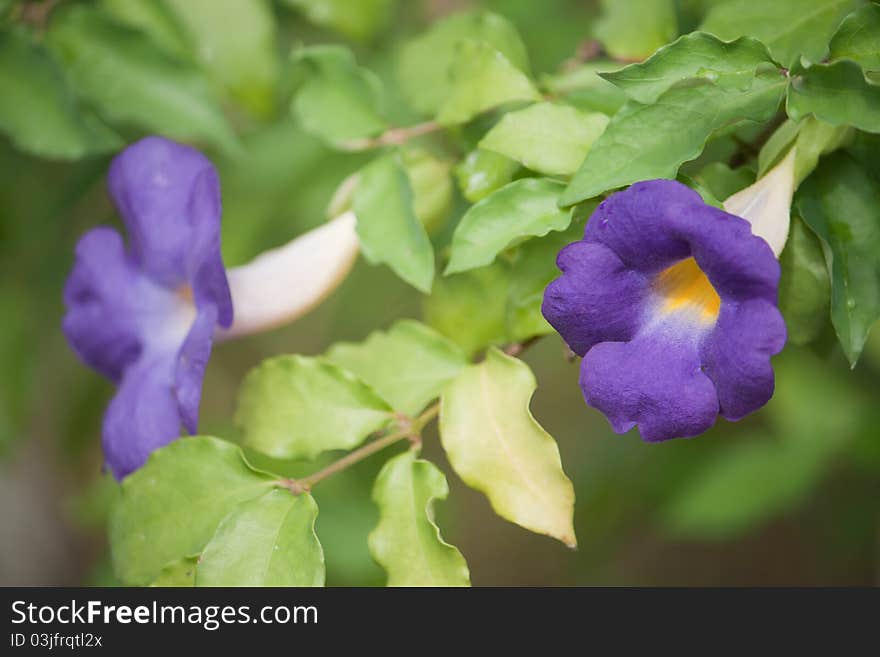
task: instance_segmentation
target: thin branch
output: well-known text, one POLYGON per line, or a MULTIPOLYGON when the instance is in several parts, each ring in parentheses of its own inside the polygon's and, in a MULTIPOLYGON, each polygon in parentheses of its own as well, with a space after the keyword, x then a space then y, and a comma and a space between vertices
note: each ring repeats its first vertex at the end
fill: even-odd
POLYGON ((283 479, 279 481, 280 485, 295 494, 299 494, 310 491, 317 484, 327 478, 344 470, 378 452, 404 439, 409 440, 413 445, 417 446, 421 444, 420 434, 422 429, 439 414, 440 404, 435 403, 414 420, 404 418, 398 421, 399 429, 367 444, 358 449, 353 451, 322 469, 302 479, 283 479))
POLYGON ((341 144, 342 150, 353 151, 360 151, 390 145, 401 145, 412 139, 441 130, 442 126, 434 120, 406 127, 392 128, 377 137, 353 140, 341 144))

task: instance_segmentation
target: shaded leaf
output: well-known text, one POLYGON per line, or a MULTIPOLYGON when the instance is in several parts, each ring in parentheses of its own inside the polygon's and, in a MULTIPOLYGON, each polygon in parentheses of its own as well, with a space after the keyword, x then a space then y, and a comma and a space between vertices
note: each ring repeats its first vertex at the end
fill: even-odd
POLYGON ((121 495, 112 513, 109 531, 114 569, 123 582, 134 585, 146 585, 158 578, 165 567, 186 557, 197 555, 210 539, 221 519, 239 502, 257 497, 274 486, 272 476, 252 470, 242 458, 241 450, 235 445, 212 437, 191 437, 175 441, 153 453, 144 466, 122 481, 121 495))
POLYGON ((788 240, 780 258, 782 272, 779 285, 779 307, 785 319, 789 343, 799 345, 807 344, 819 336, 829 321, 830 293, 830 282, 821 246, 817 238, 804 224, 799 218, 795 217, 792 222, 788 240))
POLYGON ((470 486, 486 494, 497 514, 534 532, 550 535, 573 548, 576 544, 573 526, 574 489, 562 469, 558 448, 554 440, 535 420, 528 409, 529 401, 536 387, 534 376, 526 364, 492 347, 483 363, 465 368, 443 393, 440 420, 441 441, 454 471, 470 486))
POLYGON ((855 61, 865 70, 875 70, 880 69, 880 6, 872 2, 863 6, 846 17, 841 23, 833 37, 829 47, 831 59, 849 59, 855 61))
POLYGON ((293 99, 291 109, 305 130, 336 146, 344 146, 346 142, 376 135, 384 131, 387 125, 380 112, 381 83, 373 73, 356 65, 353 55, 344 46, 322 45, 302 49, 294 55, 294 63, 304 78, 293 99))
POLYGON ((312 459, 324 451, 353 448, 363 441, 368 435, 384 426, 391 418, 391 409, 372 389, 349 373, 326 361, 297 355, 288 355, 267 359, 247 375, 240 388, 235 420, 244 433, 244 444, 275 458, 312 459))
POLYGON ((357 231, 365 257, 372 263, 385 263, 401 278, 426 294, 430 291, 434 274, 434 253, 425 229, 415 213, 413 193, 409 179, 398 154, 392 152, 377 158, 360 172, 360 178, 353 199, 353 205, 357 220, 357 231))
POLYGON ((353 373, 373 388, 396 411, 411 416, 418 414, 429 402, 437 397, 446 383, 455 377, 466 363, 464 356, 455 344, 425 325, 413 320, 399 320, 387 332, 375 331, 362 343, 339 343, 330 348, 326 358, 353 373))
POLYGON ((797 198, 797 206, 803 219, 821 240, 826 263, 831 279, 831 314, 832 322, 844 352, 852 366, 856 364, 870 329, 880 314, 880 184, 874 180, 849 156, 838 151, 823 159, 820 165, 800 189, 797 198))
POLYGON ((491 263, 499 253, 518 239, 530 236, 540 236, 554 230, 561 230, 567 227, 571 220, 571 213, 558 208, 557 201, 564 188, 564 184, 548 179, 527 178, 512 182, 471 207, 459 222, 452 239, 450 260, 444 273, 450 274, 474 268, 491 263))
POLYGON ((880 133, 880 85, 870 81, 856 63, 844 59, 835 63, 814 65, 806 69, 800 68, 794 71, 787 100, 787 112, 795 121, 811 113, 820 119, 833 125, 851 125, 866 132, 880 133))
POLYGON ((416 459, 414 451, 410 450, 389 460, 377 476, 372 495, 380 511, 379 523, 369 536, 369 547, 372 555, 388 574, 387 586, 468 586, 470 582, 467 564, 458 550, 444 541, 434 520, 433 502, 447 498, 448 486, 444 474, 428 461, 416 459))
MULTIPOLYGON (((536 335, 550 334, 554 331, 541 312, 544 290, 549 283, 560 275, 555 261, 560 250, 568 244, 582 238, 584 229, 584 221, 573 221, 566 230, 551 233, 541 238, 529 240, 520 246, 511 262, 509 298, 507 309, 507 322, 508 340, 512 342, 522 341, 536 335)), ((582 216, 592 214, 597 204, 593 202, 577 209, 582 216)))
POLYGON ((426 33, 406 43, 397 57, 397 76, 406 99, 416 110, 427 115, 434 115, 451 93, 453 88, 450 72, 459 42, 469 39, 484 42, 502 54, 513 66, 526 73, 530 70, 525 47, 512 23, 499 15, 482 10, 475 10, 456 14, 433 24, 426 33))
POLYGON ((560 200, 563 205, 571 205, 596 196, 606 191, 642 180, 656 178, 674 178, 681 164, 698 156, 708 138, 714 131, 742 120, 764 121, 771 117, 777 109, 786 85, 786 79, 776 71, 758 72, 750 88, 743 90, 728 90, 702 78, 687 80, 676 85, 660 96, 655 104, 646 105, 631 101, 614 116, 604 132, 595 143, 560 200))
POLYGON ((323 586, 325 574, 323 551, 314 530, 318 509, 312 496, 307 493, 294 496, 286 490, 274 489, 257 498, 240 503, 222 521, 201 555, 196 573, 196 585, 201 586, 323 586))
POLYGON ((540 95, 528 76, 519 69, 503 54, 483 41, 461 41, 457 47, 451 70, 452 87, 449 95, 438 111, 437 121, 445 126, 467 122, 482 112, 512 101, 540 101, 540 95))
POLYGON ((3 91, 0 101, 0 130, 8 136, 17 147, 43 157, 58 158, 77 158, 93 153, 105 152, 121 145, 121 140, 97 120, 82 113, 67 88, 60 70, 43 47, 33 44, 23 30, 0 31, 0 87, 3 91))
POLYGON ((413 193, 413 209, 419 220, 430 234, 444 224, 452 204, 452 183, 450 175, 451 163, 436 157, 425 149, 409 148, 402 151, 403 163, 407 173, 413 193))
POLYGON ((272 116, 276 107, 275 88, 280 74, 275 19, 269 0, 164 0, 165 4, 179 21, 190 40, 193 52, 203 68, 216 83, 255 115, 262 117, 272 116))
POLYGON ((285 3, 302 11, 305 16, 315 24, 327 27, 353 39, 360 40, 370 39, 387 24, 392 10, 395 4, 394 0, 284 0, 285 3))
POLYGON ((590 111, 599 111, 611 117, 629 99, 623 90, 603 78, 601 74, 618 70, 622 67, 618 62, 597 60, 585 63, 575 68, 540 77, 542 86, 555 96, 564 96, 565 101, 583 110, 590 111))
POLYGON ((438 278, 430 296, 426 297, 423 304, 423 317, 429 325, 457 344, 468 357, 488 345, 507 343, 507 299, 510 281, 509 265, 496 261, 493 265, 450 276, 438 278))
POLYGON ((602 13, 595 25, 594 32, 609 54, 618 59, 639 60, 648 56, 661 46, 672 40, 677 35, 677 24, 675 4, 672 0, 630 0, 626 2, 615 0, 602 0, 602 13))
POLYGON ((47 42, 60 59, 77 92, 98 107, 103 116, 120 123, 133 123, 145 129, 183 140, 205 140, 230 152, 238 152, 239 144, 207 82, 197 70, 159 50, 150 38, 110 19, 97 9, 80 5, 54 15, 47 36, 47 42))
POLYGON ((519 163, 497 153, 480 149, 474 149, 456 167, 455 172, 459 187, 463 195, 468 201, 475 203, 510 182, 513 176, 520 167, 519 163))
POLYGON ((752 0, 727 0, 713 6, 700 27, 703 31, 709 32, 724 40, 730 40, 743 36, 752 36, 767 45, 774 58, 783 66, 791 67, 800 55, 813 62, 820 61, 826 54, 829 42, 840 21, 855 5, 857 0, 775 0, 771 2, 756 2, 752 0))
POLYGON ((605 128, 609 120, 607 116, 599 112, 585 113, 570 106, 547 103, 537 103, 525 109, 505 114, 478 144, 481 149, 498 153, 521 163, 532 170, 551 175, 570 175, 576 171, 592 145, 605 128))

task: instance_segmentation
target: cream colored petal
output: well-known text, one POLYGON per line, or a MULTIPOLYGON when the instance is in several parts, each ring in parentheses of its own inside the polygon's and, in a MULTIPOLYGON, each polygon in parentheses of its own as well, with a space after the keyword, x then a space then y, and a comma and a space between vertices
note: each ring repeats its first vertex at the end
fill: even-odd
POLYGON ((234 323, 229 330, 218 329, 217 339, 226 339, 263 331, 291 322, 311 310, 340 284, 350 270, 357 256, 359 244, 355 229, 355 215, 350 211, 296 238, 282 247, 264 252, 246 265, 230 269, 228 275, 234 310, 234 323))
POLYGON ((751 223, 753 233, 768 242, 778 258, 786 242, 789 231, 792 198, 794 189, 795 149, 793 147, 784 159, 755 183, 731 196, 723 202, 724 209, 729 213, 742 217, 751 223))

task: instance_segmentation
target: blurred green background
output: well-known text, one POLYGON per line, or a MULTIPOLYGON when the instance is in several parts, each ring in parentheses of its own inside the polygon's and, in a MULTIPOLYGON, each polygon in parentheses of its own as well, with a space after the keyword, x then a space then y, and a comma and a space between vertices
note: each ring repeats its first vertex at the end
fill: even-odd
MULTIPOLYGON (((574 552, 497 518, 482 495, 465 487, 448 468, 432 429, 426 436, 424 454, 447 472, 452 493, 436 510, 444 536, 466 556, 474 585, 643 585, 878 584, 880 578, 880 336, 875 334, 855 372, 828 339, 811 348, 788 348, 776 359, 777 393, 767 408, 734 425, 723 421, 703 437, 654 445, 642 444, 636 433, 614 436, 603 417, 583 404, 577 384, 577 364, 567 361, 561 340, 550 335, 525 354, 540 383, 531 410, 559 443, 563 464, 577 491, 575 524, 581 546, 574 552)), ((114 584, 103 527, 116 486, 101 474, 100 421, 113 387, 77 361, 60 334, 61 292, 78 236, 96 224, 118 222, 106 193, 104 179, 110 156, 91 157, 72 162, 52 162, 22 153, 0 137, 0 508, 0 585, 114 584)), ((333 152, 299 129, 280 100, 253 101, 258 111, 247 115, 229 99, 226 108, 246 148, 237 158, 207 149, 221 171, 224 204, 223 247, 227 265, 235 265, 324 221, 326 207, 336 187, 369 156, 333 152)), ((536 75, 556 70, 588 40, 598 9, 595 2, 566 0, 500 0, 481 2, 443 0, 355 2, 339 21, 310 15, 301 8, 315 3, 280 0, 268 5, 277 26, 275 49, 280 63, 296 44, 345 43, 355 50, 359 63, 378 73, 394 99, 393 63, 399 44, 443 15, 477 4, 511 19, 526 43, 536 75)), ((336 340, 357 340, 401 317, 421 317, 421 297, 384 267, 370 267, 361 260, 341 287, 313 313, 289 327, 217 346, 209 366, 203 397, 201 432, 235 440, 231 419, 237 386, 246 372, 264 358, 281 353, 320 354, 336 340)), ((328 585, 381 585, 384 577, 367 552, 366 535, 378 519, 369 488, 388 451, 321 485, 314 493, 320 507, 317 531, 326 551, 328 585)), ((696 4, 697 0, 678 3, 683 30, 696 4)), ((403 125, 414 120, 394 104, 389 113, 403 125)), ((276 96, 284 98, 284 74, 276 82, 276 96)), ((15 11, 16 3, 0 2, 0 12, 15 11)), ((144 132, 132 126, 124 137, 133 138, 144 132)), ((0 87, 0 103, 15 100, 0 87)))

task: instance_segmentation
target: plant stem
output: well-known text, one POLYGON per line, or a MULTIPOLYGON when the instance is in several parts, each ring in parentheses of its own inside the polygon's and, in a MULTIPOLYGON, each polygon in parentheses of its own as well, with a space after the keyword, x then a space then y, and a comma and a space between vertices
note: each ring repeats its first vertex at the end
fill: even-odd
POLYGON ((361 151, 388 145, 401 145, 413 138, 432 133, 441 130, 442 126, 438 123, 434 121, 426 122, 406 127, 392 128, 377 137, 353 140, 345 143, 342 146, 344 150, 351 151, 361 151))
POLYGON ((278 483, 295 494, 299 494, 310 491, 312 487, 327 478, 346 469, 391 445, 405 439, 409 440, 414 444, 420 444, 420 432, 427 424, 439 414, 439 401, 427 409, 414 420, 404 419, 399 424, 400 428, 353 451, 322 469, 302 479, 282 479, 278 483))

